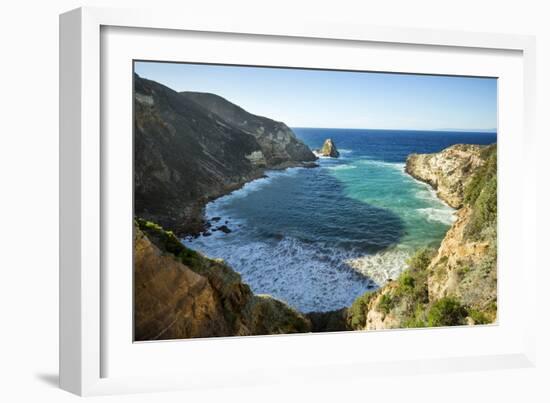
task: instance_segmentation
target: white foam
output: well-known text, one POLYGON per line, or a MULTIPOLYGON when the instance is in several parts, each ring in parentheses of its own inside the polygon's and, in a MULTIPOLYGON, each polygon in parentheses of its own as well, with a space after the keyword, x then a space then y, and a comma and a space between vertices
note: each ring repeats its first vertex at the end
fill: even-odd
POLYGON ((383 161, 367 159, 364 159, 357 162, 364 165, 369 165, 374 166, 391 168, 399 171, 403 173, 404 173, 405 164, 403 163, 395 163, 383 161))
POLYGON ((353 150, 349 149, 338 149, 338 151, 340 155, 340 157, 334 158, 335 157, 326 156, 322 155, 318 150, 312 150, 312 153, 318 158, 322 160, 335 160, 339 158, 340 159, 348 159, 348 156, 353 153, 353 150))
POLYGON ((445 208, 436 208, 431 207, 427 208, 421 208, 416 210, 423 215, 429 220, 433 221, 440 222, 447 225, 452 225, 456 218, 453 210, 449 207, 445 208))
POLYGON ((428 220, 440 222, 447 225, 452 225, 456 219, 455 210, 449 206, 438 197, 436 191, 428 184, 411 177, 409 178, 421 186, 419 190, 416 191, 415 196, 417 198, 428 202, 432 206, 429 207, 417 209, 417 211, 428 219, 428 220))
POLYGON ((357 167, 356 165, 350 164, 343 164, 339 165, 333 166, 327 168, 327 169, 332 170, 347 170, 356 169, 357 167))
POLYGON ((317 151, 313 150, 315 151, 312 151, 315 156, 320 159, 334 159, 333 157, 327 156, 326 156, 322 154, 317 151))
MULTIPOLYGON (((242 275, 244 281, 249 284, 255 293, 269 294, 288 303, 303 312, 332 310, 348 306, 359 296, 367 291, 376 289, 381 283, 369 279, 366 274, 351 267, 350 261, 358 255, 327 245, 305 243, 291 237, 286 237, 280 240, 267 240, 263 241, 247 239, 245 231, 239 235, 234 233, 200 238, 186 244, 210 257, 222 258, 242 275)), ((374 266, 370 273, 381 282, 389 276, 385 274, 377 274, 374 266)), ((383 272, 387 267, 379 267, 383 272)))
POLYGON ((407 266, 406 261, 412 251, 403 247, 394 247, 394 248, 371 255, 367 255, 355 258, 351 258, 345 261, 348 265, 359 273, 372 279, 378 284, 382 285, 391 279, 396 279, 407 266))

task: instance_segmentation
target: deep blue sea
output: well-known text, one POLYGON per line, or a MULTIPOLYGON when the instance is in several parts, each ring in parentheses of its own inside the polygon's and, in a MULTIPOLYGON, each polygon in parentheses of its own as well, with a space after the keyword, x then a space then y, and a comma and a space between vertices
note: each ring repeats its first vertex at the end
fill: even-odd
POLYGON ((191 240, 184 240, 185 244, 213 258, 222 258, 237 270, 256 294, 269 294, 290 304, 303 312, 332 310, 348 306, 367 290, 374 290, 390 279, 395 279, 404 268, 407 257, 418 248, 439 243, 454 220, 454 210, 439 200, 429 186, 414 179, 404 172, 404 163, 409 153, 427 153, 436 152, 456 143, 489 144, 496 142, 496 133, 294 128, 294 133, 313 149, 320 148, 326 138, 332 138, 341 154, 339 159, 323 158, 319 160, 320 168, 293 168, 282 171, 268 171, 267 177, 248 183, 241 189, 208 204, 206 210, 207 218, 221 217, 219 223, 226 223, 233 232, 226 234, 220 231, 191 240))

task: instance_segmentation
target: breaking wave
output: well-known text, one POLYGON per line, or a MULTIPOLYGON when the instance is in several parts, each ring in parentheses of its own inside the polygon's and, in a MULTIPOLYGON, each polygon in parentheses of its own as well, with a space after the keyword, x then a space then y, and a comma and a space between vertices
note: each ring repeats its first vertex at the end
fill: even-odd
POLYGON ((388 278, 395 278, 404 267, 404 261, 408 255, 404 253, 386 253, 363 257, 358 254, 324 244, 308 244, 290 236, 279 240, 263 241, 256 240, 243 243, 242 238, 237 236, 230 243, 226 234, 214 234, 205 241, 202 237, 186 244, 191 247, 210 257, 223 259, 238 272, 255 293, 269 294, 288 303, 303 312, 334 310, 348 306, 360 295, 369 290, 374 290, 386 282, 388 278))

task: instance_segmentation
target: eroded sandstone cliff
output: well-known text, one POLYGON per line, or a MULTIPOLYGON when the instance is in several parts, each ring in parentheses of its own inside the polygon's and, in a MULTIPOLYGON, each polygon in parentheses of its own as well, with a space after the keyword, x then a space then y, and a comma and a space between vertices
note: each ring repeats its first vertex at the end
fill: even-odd
POLYGON ((442 326, 492 323, 496 321, 497 307, 497 234, 496 230, 497 208, 497 153, 496 146, 455 145, 435 154, 411 155, 407 161, 407 173, 430 184, 438 191, 438 195, 451 205, 461 207, 456 213, 457 219, 447 233, 438 249, 422 249, 409 259, 407 270, 398 278, 374 292, 363 295, 347 310, 346 328, 365 330, 411 327, 442 326))
POLYGON ((485 163, 481 155, 483 148, 475 145, 456 144, 438 153, 428 154, 412 154, 408 156, 406 163, 405 171, 415 178, 431 185, 437 192, 438 197, 454 208, 458 208, 462 207, 464 195, 464 190, 467 186, 472 176, 477 169, 485 163))
POLYGON ((288 305, 269 296, 253 294, 248 285, 242 282, 240 275, 234 271, 222 261, 207 258, 183 246, 172 232, 166 231, 154 223, 137 219, 134 230, 134 317, 136 341, 225 336, 293 333, 310 331, 311 325, 309 320, 288 305))

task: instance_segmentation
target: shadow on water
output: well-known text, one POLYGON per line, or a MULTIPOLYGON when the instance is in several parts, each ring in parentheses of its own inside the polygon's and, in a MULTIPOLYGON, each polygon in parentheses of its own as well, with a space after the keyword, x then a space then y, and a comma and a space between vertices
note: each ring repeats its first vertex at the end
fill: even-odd
POLYGON ((294 176, 281 176, 260 191, 252 192, 245 197, 238 199, 226 206, 232 214, 245 216, 260 237, 278 239, 285 237, 294 237, 307 244, 319 243, 363 254, 374 254, 396 245, 405 234, 405 223, 399 216, 390 210, 374 206, 346 196, 342 183, 323 169, 307 169, 294 176))

